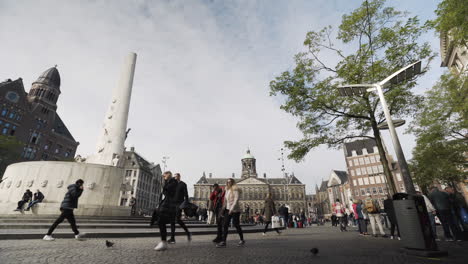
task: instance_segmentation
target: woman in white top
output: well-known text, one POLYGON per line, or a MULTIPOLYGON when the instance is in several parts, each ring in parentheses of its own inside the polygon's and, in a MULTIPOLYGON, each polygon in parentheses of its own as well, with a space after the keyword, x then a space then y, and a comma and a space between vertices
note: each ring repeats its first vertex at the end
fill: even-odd
POLYGON ((241 212, 239 204, 239 194, 240 190, 233 179, 229 178, 226 184, 226 192, 224 198, 223 209, 223 213, 222 217, 224 222, 223 223, 224 227, 222 241, 215 246, 221 248, 226 248, 226 241, 228 234, 229 225, 232 219, 234 225, 239 235, 240 239, 238 246, 243 246, 245 243, 242 230, 240 226, 240 216, 241 212))

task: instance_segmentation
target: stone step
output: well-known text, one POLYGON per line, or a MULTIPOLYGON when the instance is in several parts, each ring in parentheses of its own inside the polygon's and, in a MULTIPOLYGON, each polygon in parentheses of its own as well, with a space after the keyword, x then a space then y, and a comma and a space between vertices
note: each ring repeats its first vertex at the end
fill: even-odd
MULTIPOLYGON (((158 228, 134 229, 86 229, 84 228, 79 231, 88 238, 126 238, 149 237, 158 237, 160 236, 158 228)), ((48 229, 0 229, 0 240, 38 239, 42 239, 46 233, 48 229)), ((216 228, 210 228, 195 228, 189 229, 193 236, 202 235, 211 235, 215 236, 217 232, 216 228)), ((56 238, 75 238, 67 223, 64 223, 69 229, 56 229, 52 235, 56 238)), ((242 228, 244 233, 254 233, 263 232, 263 226, 247 226, 242 228)), ((186 233, 177 225, 176 234, 176 241, 186 241, 186 233)), ((229 233, 236 233, 235 228, 230 228, 229 233)))
MULTIPOLYGON (((135 220, 108 220, 88 219, 84 219, 80 217, 76 217, 77 222, 84 223, 95 223, 118 224, 132 224, 132 223, 136 224, 140 223, 142 224, 146 224, 150 222, 150 218, 141 219, 135 220)), ((33 223, 50 223, 54 221, 57 217, 56 215, 54 218, 50 218, 44 219, 45 218, 37 219, 0 219, 0 225, 2 224, 13 223, 20 223, 24 224, 33 223)), ((185 223, 192 224, 203 224, 206 222, 194 221, 184 221, 185 223)))
MULTIPOLYGON (((136 228, 141 229, 145 229, 149 228, 149 220, 145 223, 127 223, 123 224, 95 223, 84 223, 77 221, 78 228, 89 229, 134 229, 136 228)), ((3 229, 48 229, 52 225, 53 221, 54 220, 44 223, 0 223, 0 230, 3 229)), ((199 224, 185 223, 190 228, 216 228, 216 225, 199 224)), ((70 229, 68 222, 64 221, 64 222, 56 228, 63 229, 70 229)), ((249 224, 242 225, 242 227, 253 226, 249 224)))

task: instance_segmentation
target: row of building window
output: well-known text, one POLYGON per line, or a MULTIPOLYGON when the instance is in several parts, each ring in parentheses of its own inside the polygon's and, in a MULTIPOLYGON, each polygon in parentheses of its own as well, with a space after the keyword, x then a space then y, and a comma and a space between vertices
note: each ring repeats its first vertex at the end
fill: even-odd
POLYGON ((385 176, 381 175, 378 176, 364 177, 356 179, 353 179, 353 186, 367 185, 372 184, 377 184, 386 183, 386 179, 385 176))
POLYGON ((383 189, 385 188, 379 187, 373 187, 371 188, 370 187, 366 188, 354 189, 354 195, 357 196, 364 196, 368 193, 372 194, 373 195, 381 194, 382 195, 387 194, 386 190, 383 189))
POLYGON ((2 122, 4 121, 0 120, 0 124, 1 134, 3 135, 10 136, 14 136, 17 128, 16 126, 7 122, 2 122))
POLYGON ((22 117, 18 112, 14 110, 10 110, 10 109, 4 107, 0 113, 1 116, 7 118, 11 119, 12 120, 20 121, 22 117))
POLYGON ((371 164, 376 163, 380 163, 380 160, 378 155, 370 155, 370 156, 348 159, 348 162, 349 166, 357 166, 371 164))
POLYGON ((369 175, 374 174, 383 173, 383 166, 381 165, 373 165, 375 166, 371 166, 352 169, 350 171, 351 176, 369 175))

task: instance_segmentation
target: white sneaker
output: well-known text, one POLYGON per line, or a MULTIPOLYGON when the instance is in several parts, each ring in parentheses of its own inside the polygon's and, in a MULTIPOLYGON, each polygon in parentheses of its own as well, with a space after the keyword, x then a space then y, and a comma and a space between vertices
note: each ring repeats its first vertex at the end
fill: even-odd
POLYGON ((56 239, 54 238, 50 235, 45 235, 43 238, 43 240, 48 241, 53 241, 56 239))
POLYGON ((390 236, 390 240, 391 238, 393 241, 394 237, 395 236, 390 236))
POLYGON ((85 240, 84 237, 85 234, 77 234, 79 235, 75 235, 75 239, 81 241, 85 240))
POLYGON ((264 236, 268 235, 264 232, 263 235, 264 236))
POLYGON ((400 241, 402 239, 399 237, 396 238, 400 241))
POLYGON ((157 251, 162 251, 167 250, 168 246, 167 247, 167 242, 163 241, 162 241, 153 249, 157 251))

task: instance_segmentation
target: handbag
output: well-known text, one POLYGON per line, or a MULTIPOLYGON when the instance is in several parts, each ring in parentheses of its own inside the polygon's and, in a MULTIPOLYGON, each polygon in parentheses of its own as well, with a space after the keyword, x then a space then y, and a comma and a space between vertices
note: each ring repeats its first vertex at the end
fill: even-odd
POLYGON ((280 217, 276 216, 272 216, 272 228, 280 228, 281 226, 281 222, 280 217))

